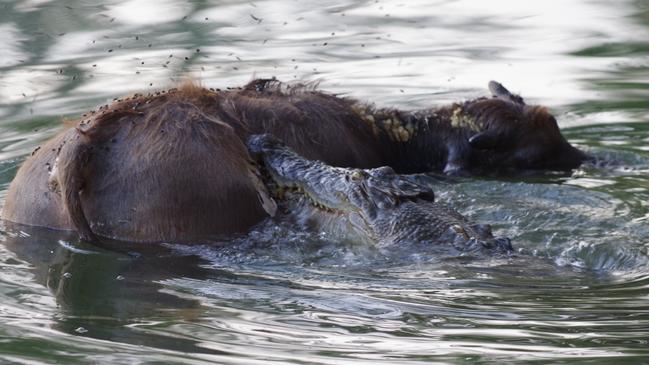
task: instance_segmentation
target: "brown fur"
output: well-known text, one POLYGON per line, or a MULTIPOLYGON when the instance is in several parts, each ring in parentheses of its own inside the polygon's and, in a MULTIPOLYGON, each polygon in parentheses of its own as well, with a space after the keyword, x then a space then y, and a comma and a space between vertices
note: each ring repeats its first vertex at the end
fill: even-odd
POLYGON ((242 89, 225 93, 218 112, 223 121, 231 125, 242 140, 253 134, 270 133, 284 141, 287 145, 306 158, 320 160, 334 166, 377 167, 385 162, 384 152, 373 135, 370 127, 363 123, 351 107, 351 102, 328 94, 314 91, 314 85, 303 85, 287 86, 274 80, 255 80, 242 89))
POLYGON ((305 156, 341 166, 377 166, 382 160, 374 142, 365 138, 371 134, 368 128, 360 123, 346 101, 326 94, 309 91, 307 86, 285 87, 273 80, 257 80, 240 89, 217 93, 188 82, 179 88, 147 95, 133 95, 103 106, 85 115, 73 128, 65 130, 27 160, 10 186, 2 218, 15 222, 61 229, 76 229, 85 240, 97 241, 99 236, 132 241, 159 241, 190 242, 215 235, 246 231, 265 216, 264 208, 272 211, 242 142, 251 134, 267 131, 277 135, 305 156))
POLYGON ((419 172, 442 170, 449 172, 476 167, 495 169, 500 167, 531 168, 573 167, 585 157, 563 139, 554 119, 545 108, 526 106, 520 97, 503 93, 496 99, 480 99, 439 109, 408 113, 392 109, 376 109, 371 106, 317 91, 314 84, 288 86, 275 80, 255 80, 242 88, 223 91, 209 90, 188 82, 179 88, 146 95, 133 95, 85 114, 75 127, 63 131, 25 161, 9 189, 2 214, 3 219, 23 224, 77 230, 84 239, 96 241, 103 237, 142 242, 194 242, 217 235, 244 232, 274 210, 243 143, 252 134, 271 133, 306 158, 337 166, 367 168, 389 165, 400 171, 419 172))
POLYGON ((136 96, 107 107, 90 119, 81 121, 76 129, 66 130, 51 142, 28 159, 10 187, 2 217, 11 221, 62 229, 77 229, 85 239, 94 240, 96 235, 123 240, 153 242, 157 241, 192 242, 215 235, 246 231, 266 215, 258 201, 258 187, 253 180, 247 151, 231 127, 204 112, 208 98, 214 100, 215 95, 204 91, 199 93, 195 88, 185 88, 169 93, 150 96, 136 96), (60 192, 52 190, 47 166, 54 166, 57 157, 54 179, 60 187, 60 192))
POLYGON ((506 169, 544 169, 567 170, 579 166, 587 157, 584 153, 571 146, 562 135, 555 119, 544 106, 530 106, 500 99, 485 99, 467 103, 464 108, 465 112, 475 118, 477 124, 481 126, 481 131, 469 138, 471 146, 479 151, 473 151, 470 163, 481 169, 491 169, 495 171, 506 169))
POLYGON ((72 130, 67 130, 44 144, 24 162, 11 184, 7 193, 2 212, 2 218, 14 222, 57 229, 74 229, 71 220, 55 187, 50 184, 50 172, 53 168, 58 152, 58 148, 72 130))

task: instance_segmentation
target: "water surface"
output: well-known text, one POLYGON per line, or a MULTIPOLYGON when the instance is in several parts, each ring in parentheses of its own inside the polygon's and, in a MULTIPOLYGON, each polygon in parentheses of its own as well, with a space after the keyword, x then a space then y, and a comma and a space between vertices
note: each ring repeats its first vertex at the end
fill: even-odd
POLYGON ((589 1, 547 2, 442 0, 316 1, 107 1, 100 5, 90 1, 2 0, 0 10, 0 200, 21 162, 43 141, 61 129, 61 120, 73 119, 93 107, 129 93, 163 89, 189 78, 214 89, 241 85, 256 76, 292 81, 319 81, 323 90, 405 109, 433 106, 485 95, 486 83, 494 78, 529 101, 550 107, 570 141, 604 161, 569 174, 465 180, 440 185, 436 195, 473 219, 494 225, 498 234, 511 236, 518 252, 512 257, 451 256, 429 247, 403 247, 387 250, 330 241, 326 235, 301 232, 286 224, 260 226, 248 235, 223 242, 223 246, 168 246, 164 251, 146 254, 107 252, 79 242, 74 235, 4 224, 0 252, 0 362, 12 364, 56 363, 167 364, 342 364, 478 364, 495 362, 529 364, 649 364, 649 101, 649 3, 645 1, 589 1))

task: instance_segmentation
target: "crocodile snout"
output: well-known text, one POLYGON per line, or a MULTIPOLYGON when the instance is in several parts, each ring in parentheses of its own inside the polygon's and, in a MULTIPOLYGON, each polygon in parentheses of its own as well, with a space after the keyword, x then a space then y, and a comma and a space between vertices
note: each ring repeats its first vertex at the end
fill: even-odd
POLYGON ((511 239, 504 237, 497 237, 499 238, 494 238, 490 240, 484 241, 479 241, 482 245, 484 247, 488 249, 493 250, 508 252, 513 250, 513 247, 511 243, 511 239))
POLYGON ((280 140, 273 136, 269 134, 261 134, 257 135, 253 135, 249 137, 246 144, 248 149, 251 154, 256 155, 264 153, 273 148, 279 147, 284 145, 280 140))

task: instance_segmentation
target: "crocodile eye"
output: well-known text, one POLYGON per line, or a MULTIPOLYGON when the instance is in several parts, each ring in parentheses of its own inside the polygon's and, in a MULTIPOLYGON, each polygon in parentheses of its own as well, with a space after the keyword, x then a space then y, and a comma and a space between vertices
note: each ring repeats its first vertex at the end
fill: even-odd
POLYGON ((383 167, 379 167, 372 170, 377 176, 387 176, 394 175, 396 174, 394 170, 391 167, 387 166, 381 166, 383 167))
POLYGON ((457 224, 455 224, 450 227, 456 234, 457 234, 461 236, 466 239, 468 239, 470 238, 465 229, 461 226, 457 224))
POLYGON ((363 175, 361 171, 357 170, 354 170, 350 175, 351 180, 357 182, 362 180, 363 179, 363 175))

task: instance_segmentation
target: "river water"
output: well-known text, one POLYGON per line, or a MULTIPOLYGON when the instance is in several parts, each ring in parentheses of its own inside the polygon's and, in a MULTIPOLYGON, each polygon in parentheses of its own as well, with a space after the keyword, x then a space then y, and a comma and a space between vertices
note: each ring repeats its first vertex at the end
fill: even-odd
POLYGON ((254 76, 320 82, 323 90, 405 109, 432 106, 485 95, 487 81, 496 79, 531 102, 549 106, 569 140, 602 161, 569 174, 463 180, 439 185, 436 195, 476 221, 493 224, 497 234, 511 236, 517 252, 511 257, 453 257, 425 247, 401 247, 388 250, 329 241, 325 235, 301 232, 286 224, 261 226, 247 236, 230 239, 221 246, 174 246, 144 254, 108 252, 80 243, 73 235, 3 224, 0 249, 0 364, 267 364, 481 364, 494 363, 541 364, 649 364, 649 1, 582 0, 534 2, 507 0, 385 0, 371 1, 289 0, 247 1, 109 0, 100 5, 88 0, 0 0, 0 201, 21 162, 39 144, 59 131, 62 121, 125 94, 170 87, 187 78, 212 88, 242 85, 254 76))

